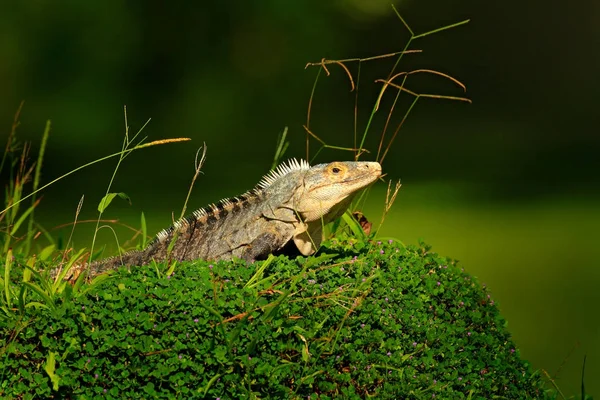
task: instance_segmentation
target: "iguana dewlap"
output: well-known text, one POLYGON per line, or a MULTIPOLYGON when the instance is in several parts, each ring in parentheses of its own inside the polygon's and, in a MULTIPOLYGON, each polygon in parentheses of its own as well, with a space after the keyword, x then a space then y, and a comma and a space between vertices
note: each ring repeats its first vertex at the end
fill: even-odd
POLYGON ((342 215, 356 193, 381 177, 381 165, 376 162, 335 162, 311 166, 305 161, 292 159, 265 175, 255 188, 239 196, 227 199, 198 210, 191 215, 178 221, 171 227, 160 232, 157 236, 144 250, 128 252, 120 256, 92 262, 89 272, 91 276, 125 265, 131 266, 148 264, 152 261, 205 259, 210 260, 221 260, 236 257, 249 261, 266 258, 270 254, 282 249, 291 240, 303 255, 309 255, 315 252, 322 240, 322 226, 342 215))

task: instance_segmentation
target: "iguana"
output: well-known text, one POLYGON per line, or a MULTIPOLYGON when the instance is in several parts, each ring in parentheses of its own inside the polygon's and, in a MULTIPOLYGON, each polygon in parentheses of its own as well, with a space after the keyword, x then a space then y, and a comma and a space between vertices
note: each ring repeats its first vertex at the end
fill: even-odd
MULTIPOLYGON (((315 252, 322 240, 322 226, 343 215, 356 193, 381 177, 381 165, 376 162, 334 162, 312 166, 303 160, 291 159, 265 175, 255 188, 239 196, 222 200, 198 210, 174 223, 171 227, 158 233, 155 239, 143 250, 129 252, 122 255, 93 262, 89 265, 89 277, 123 266, 142 266, 152 261, 205 259, 210 260, 225 260, 237 257, 250 262, 265 258, 270 254, 280 250, 291 240, 302 255, 309 255, 315 252)), ((76 266, 74 270, 85 269, 85 266, 76 266)), ((82 271, 74 271, 76 276, 82 271)))

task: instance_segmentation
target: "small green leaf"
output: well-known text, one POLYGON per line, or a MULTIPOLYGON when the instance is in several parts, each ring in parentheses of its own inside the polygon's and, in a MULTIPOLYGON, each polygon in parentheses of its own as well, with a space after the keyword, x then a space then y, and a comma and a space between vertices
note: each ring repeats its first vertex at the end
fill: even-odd
POLYGON ((83 286, 82 285, 86 280, 82 278, 83 272, 78 278, 73 288, 76 296, 80 296, 92 290, 103 282, 113 278, 111 274, 109 274, 113 271, 109 271, 96 276, 95 276, 90 283, 83 286))
POLYGON ((98 211, 102 213, 108 206, 116 196, 118 194, 114 193, 110 193, 108 194, 102 198, 98 206, 98 211))
POLYGON ((23 282, 25 282, 30 281, 35 262, 35 257, 30 257, 25 265, 29 268, 24 268, 23 273, 23 282))
POLYGON ((167 249, 167 253, 169 256, 175 246, 176 243, 178 239, 178 233, 176 230, 173 234, 173 236, 170 243, 168 244, 167 249))
POLYGON ((52 297, 38 285, 28 282, 23 282, 23 285, 27 286, 30 289, 38 294, 45 301, 46 305, 49 308, 54 309, 55 307, 55 303, 52 297))
POLYGON ((143 211, 141 214, 141 221, 142 241, 142 248, 145 248, 146 246, 147 232, 147 226, 145 216, 143 211))
POLYGON ((342 216, 342 218, 350 228, 355 236, 362 241, 367 241, 368 238, 363 229, 359 223, 352 215, 348 210, 342 216))
POLYGON ((216 375, 212 377, 204 388, 203 387, 199 387, 197 390, 197 393, 203 392, 203 396, 205 396, 212 385, 217 379, 221 377, 221 374, 216 374, 216 375))
POLYGON ((125 193, 124 192, 120 192, 116 194, 122 199, 128 202, 130 206, 132 203, 130 197, 125 193))
POLYGON ((53 384, 53 390, 57 391, 59 387, 60 378, 59 376, 55 374, 55 359, 56 353, 54 352, 49 352, 47 357, 46 359, 46 363, 44 367, 44 369, 47 373, 49 376, 53 384))
POLYGON ((25 286, 21 286, 18 298, 18 308, 20 313, 22 314, 24 313, 25 305, 26 288, 25 286))
POLYGON ((15 235, 20 226, 31 213, 34 209, 34 206, 31 206, 24 212, 14 224, 11 230, 10 234, 11 236, 15 235))
POLYGON ((41 261, 45 261, 46 260, 51 256, 54 251, 56 247, 54 244, 52 244, 47 246, 39 252, 38 257, 41 261))
POLYGON ((302 351, 302 358, 305 363, 307 363, 310 359, 310 353, 307 346, 303 346, 302 351))
MULTIPOLYGON (((71 256, 67 264, 62 266, 62 270, 55 281, 52 288, 52 293, 60 293, 64 287, 63 285, 65 281, 65 278, 71 269, 75 264, 75 263, 81 256, 85 252, 85 248, 81 248, 75 255, 71 256)), ((80 276, 84 274, 82 273, 80 276)))
POLYGON ((50 309, 48 306, 39 302, 29 302, 24 305, 25 308, 29 308, 34 307, 40 309, 50 309))
POLYGON ((120 193, 109 193, 102 198, 98 206, 98 211, 102 213, 110 204, 116 196, 118 196, 123 199, 127 201, 131 205, 131 201, 128 195, 122 192, 118 192, 120 193))
POLYGON ((177 263, 177 261, 173 261, 171 265, 167 271, 166 274, 166 276, 169 276, 173 274, 177 263))
POLYGON ((9 249, 6 256, 4 270, 5 268, 4 285, 4 289, 7 307, 9 308, 12 306, 12 294, 10 284, 10 272, 13 259, 12 253, 12 249, 9 249))

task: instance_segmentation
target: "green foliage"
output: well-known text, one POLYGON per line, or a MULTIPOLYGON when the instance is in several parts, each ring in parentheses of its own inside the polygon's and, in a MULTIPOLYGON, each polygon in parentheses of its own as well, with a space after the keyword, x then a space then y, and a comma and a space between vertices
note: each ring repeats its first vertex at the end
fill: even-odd
MULTIPOLYGON (((47 121, 37 162, 32 165, 28 165, 28 155, 30 144, 21 145, 17 142, 16 133, 19 123, 20 107, 15 116, 12 129, 8 139, 5 151, 0 162, 0 174, 7 160, 10 179, 5 191, 4 207, 0 212, 0 225, 4 225, 0 232, 0 245, 3 250, 3 255, 7 253, 10 247, 19 246, 18 254, 28 254, 31 247, 31 243, 36 233, 46 233, 42 227, 38 226, 34 227, 33 212, 39 201, 35 199, 38 193, 62 179, 87 167, 114 157, 118 157, 118 161, 104 196, 98 206, 99 214, 95 231, 98 231, 102 214, 116 196, 121 198, 131 203, 130 199, 124 192, 112 193, 110 190, 121 163, 133 151, 152 146, 191 140, 187 138, 177 138, 156 140, 148 143, 144 143, 147 138, 137 139, 140 134, 149 122, 149 120, 140 128, 134 136, 130 137, 125 108, 125 122, 126 126, 122 150, 87 163, 78 167, 39 187, 41 168, 50 129, 50 121, 47 121), (29 194, 23 195, 27 184, 31 179, 35 167, 35 173, 32 190, 29 194), (20 214, 21 203, 30 198, 32 199, 32 205, 20 214), (28 217, 29 221, 25 235, 18 237, 19 230, 28 217), (20 156, 16 153, 20 151, 20 156)), ((90 257, 94 254, 95 235, 91 245, 90 257)), ((46 234, 51 244, 55 244, 53 238, 46 234)), ((81 205, 81 201, 77 211, 78 215, 81 205)))
POLYGON ((98 206, 98 211, 102 214, 105 210, 110 204, 114 198, 118 196, 126 201, 130 204, 131 204, 131 200, 128 195, 122 192, 118 192, 120 193, 107 193, 101 200, 98 206))
POLYGON ((29 143, 21 144, 16 138, 17 129, 20 123, 19 117, 24 103, 21 103, 15 115, 12 126, 0 164, 0 176, 6 163, 8 171, 9 181, 5 188, 4 204, 7 208, 0 213, 0 225, 4 225, 0 231, 0 243, 5 255, 9 250, 10 246, 13 246, 15 241, 22 241, 23 252, 28 254, 33 241, 34 211, 39 202, 34 195, 23 196, 27 184, 33 179, 33 192, 37 190, 40 182, 41 168, 50 129, 50 121, 47 121, 41 142, 37 161, 29 166, 29 154, 31 147, 29 143), (26 239, 17 237, 22 225, 28 219, 26 239), (21 212, 19 203, 28 197, 31 197, 31 205, 21 212))
POLYGON ((52 313, 42 308, 26 308, 20 319, 0 320, 0 395, 4 398, 58 397, 153 398, 364 398, 370 396, 393 399, 470 398, 554 398, 544 391, 541 377, 522 361, 505 327, 505 323, 489 294, 454 262, 431 252, 427 246, 405 247, 393 241, 372 243, 349 239, 335 239, 322 248, 321 256, 291 260, 281 255, 250 266, 240 262, 209 263, 202 261, 179 264, 171 274, 157 274, 153 267, 122 269, 77 297, 58 303, 52 313))

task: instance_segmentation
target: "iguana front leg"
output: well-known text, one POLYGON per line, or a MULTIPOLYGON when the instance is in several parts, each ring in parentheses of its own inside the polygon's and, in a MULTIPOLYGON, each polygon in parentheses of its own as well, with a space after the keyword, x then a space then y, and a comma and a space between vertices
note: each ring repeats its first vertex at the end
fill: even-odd
POLYGON ((257 260, 264 259, 269 255, 281 249, 283 245, 280 234, 272 231, 266 231, 259 235, 247 245, 241 256, 241 258, 249 262, 253 262, 257 260))
POLYGON ((300 253, 306 256, 313 254, 319 248, 322 241, 322 221, 318 220, 310 223, 303 223, 297 226, 293 238, 294 242, 300 253))

